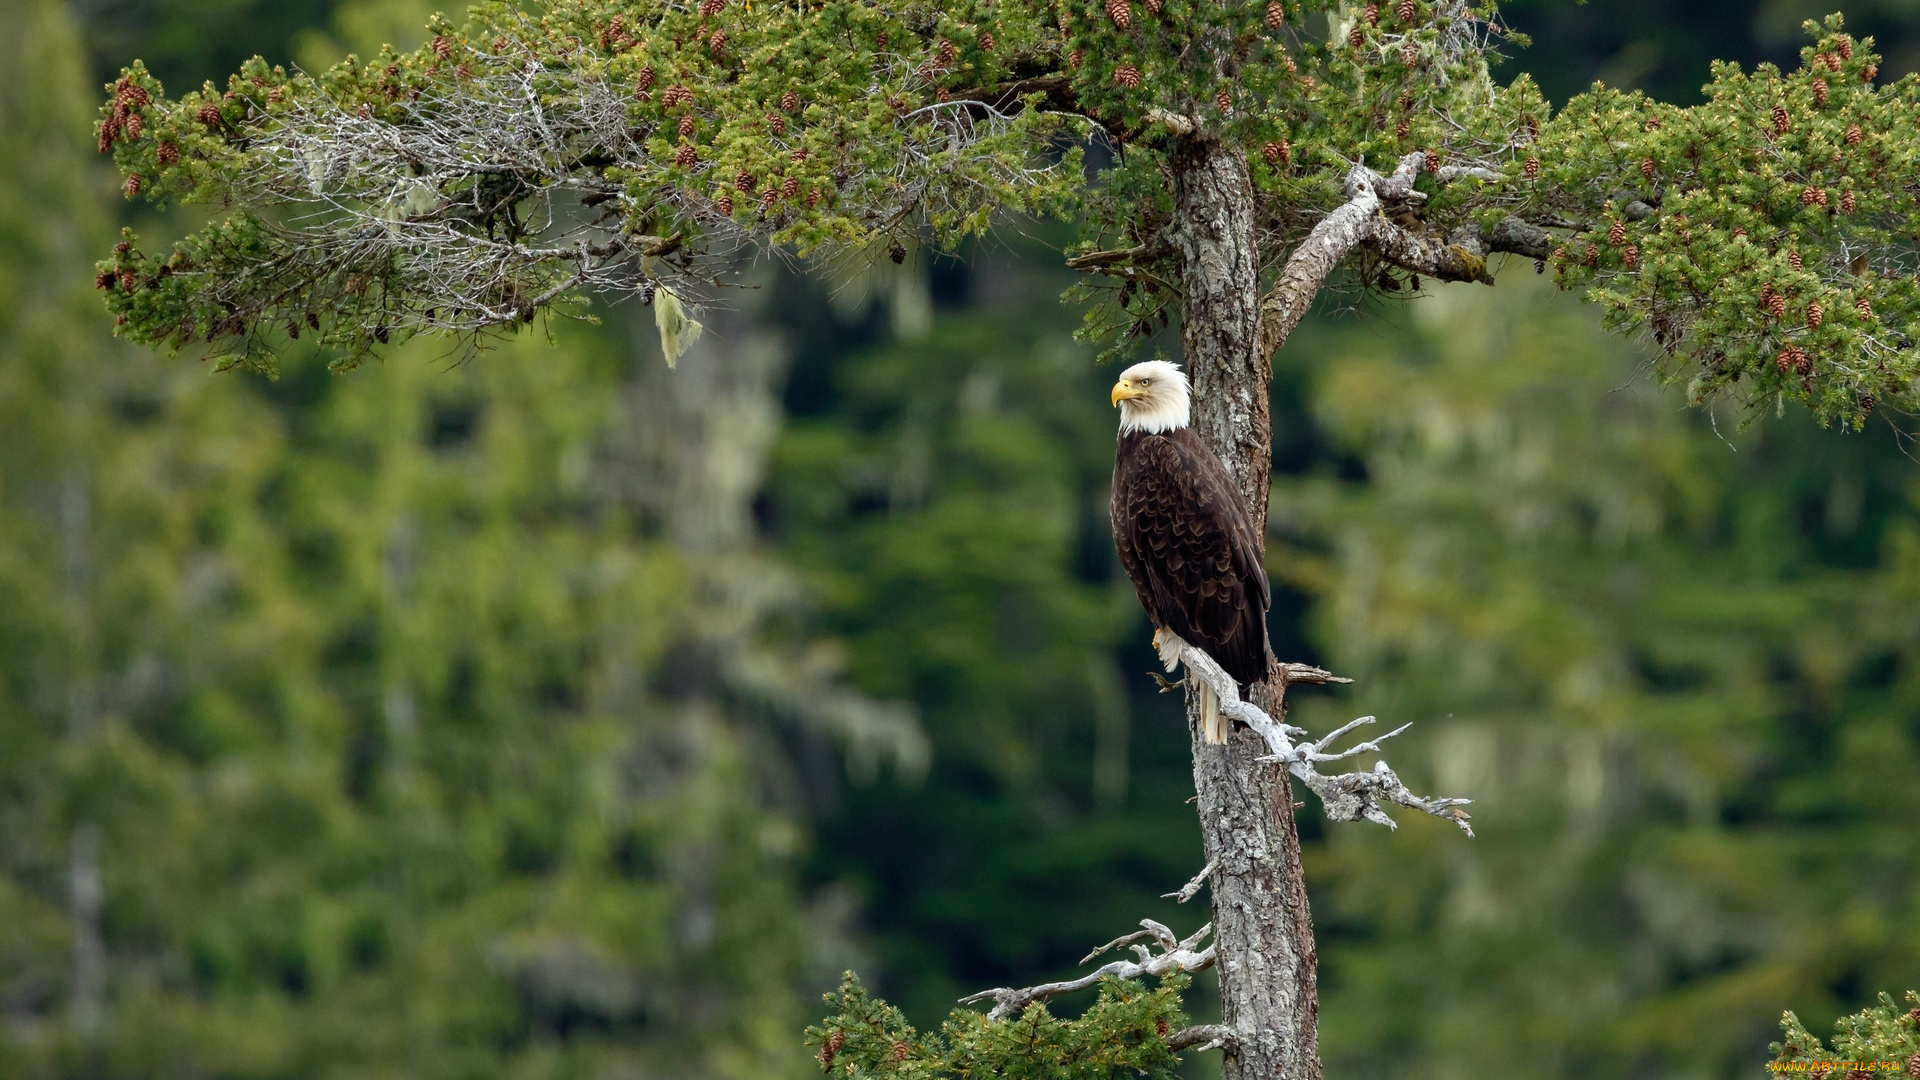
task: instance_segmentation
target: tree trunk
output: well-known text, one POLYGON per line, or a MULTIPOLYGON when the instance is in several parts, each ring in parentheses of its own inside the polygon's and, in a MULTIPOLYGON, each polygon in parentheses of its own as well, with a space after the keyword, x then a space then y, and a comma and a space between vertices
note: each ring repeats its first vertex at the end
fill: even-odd
MULTIPOLYGON (((1251 730, 1237 727, 1224 748, 1203 742, 1195 695, 1188 695, 1188 712, 1198 804, 1206 856, 1214 863, 1211 884, 1224 1025, 1236 1034, 1238 1043, 1225 1051, 1225 1080, 1319 1080, 1315 951, 1289 780, 1284 768, 1258 761, 1267 748, 1251 730)), ((1199 136, 1184 140, 1172 157, 1176 232, 1185 302, 1182 338, 1195 398, 1193 425, 1238 481, 1248 504, 1263 522, 1268 501, 1272 434, 1268 398, 1270 358, 1257 349, 1258 269, 1253 230, 1253 193, 1245 160, 1238 152, 1199 136)), ((1253 690, 1254 701, 1278 719, 1282 714, 1284 685, 1276 680, 1253 690)))

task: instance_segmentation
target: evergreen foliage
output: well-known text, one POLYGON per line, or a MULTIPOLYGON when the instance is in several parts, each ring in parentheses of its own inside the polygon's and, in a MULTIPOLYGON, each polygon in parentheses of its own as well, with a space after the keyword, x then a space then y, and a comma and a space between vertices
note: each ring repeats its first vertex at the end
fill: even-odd
POLYGON ((1795 1014, 1787 1012, 1781 1020, 1783 1039, 1770 1045, 1776 1072, 1839 1073, 1834 1063, 1851 1062, 1860 1067, 1848 1070, 1850 1075, 1881 1075, 1898 1070, 1910 1076, 1920 1075, 1920 993, 1909 991, 1906 997, 1913 1007, 1903 1010, 1888 993, 1881 993, 1876 1004, 1837 1021, 1831 1050, 1808 1031, 1795 1014), (1799 1065, 1799 1069, 1781 1068, 1790 1064, 1799 1065))
POLYGON ((827 995, 830 1013, 822 1023, 807 1029, 808 1044, 817 1048, 823 1072, 857 1078, 896 1078, 915 1080, 993 1076, 1016 1080, 1090 1080, 1112 1076, 1174 1080, 1179 1059, 1167 1048, 1166 1037, 1184 1024, 1179 997, 1189 978, 1176 974, 1150 990, 1135 982, 1108 979, 1099 986, 1096 1001, 1074 1020, 1056 1019, 1043 1004, 1032 1004, 1018 1016, 996 1021, 971 1010, 955 1010, 938 1033, 918 1033, 899 1010, 873 998, 850 972, 837 992, 827 995))
MULTIPOLYGON (((1442 277, 1484 281, 1487 249, 1550 256, 1562 285, 1587 289, 1619 326, 1650 328, 1698 400, 1735 387, 1754 404, 1803 400, 1823 419, 1859 426, 1879 401, 1909 405, 1916 362, 1905 325, 1918 297, 1907 268, 1912 194, 1874 180, 1907 169, 1916 151, 1919 81, 1876 84, 1878 57, 1831 18, 1816 26, 1797 72, 1718 66, 1706 104, 1686 109, 1596 87, 1554 115, 1525 75, 1502 88, 1486 67, 1501 28, 1494 7, 1462 0, 1222 5, 1130 0, 883 7, 860 1, 730 8, 724 0, 647 9, 577 0, 532 15, 498 4, 477 8, 467 26, 435 24, 429 44, 311 76, 252 61, 228 82, 173 98, 138 64, 116 83, 97 130, 127 175, 127 193, 223 206, 222 215, 160 256, 123 244, 98 279, 133 340, 174 346, 218 341, 234 360, 270 370, 278 336, 316 331, 350 362, 421 329, 468 335, 521 322, 592 287, 664 293, 669 304, 711 294, 726 254, 748 244, 900 255, 916 238, 948 246, 1008 211, 1081 213, 1090 237, 1121 243, 1097 262, 1123 282, 1088 313, 1092 337, 1113 340, 1175 313, 1173 253, 1159 235, 1171 209, 1161 128, 1200 129, 1245 155, 1258 201, 1263 261, 1276 264, 1335 205, 1353 161, 1423 160, 1422 200, 1409 209, 1442 277), (1122 150, 1090 189, 1069 143, 1090 139, 1122 150)), ((1358 280, 1397 289, 1391 259, 1358 280)))

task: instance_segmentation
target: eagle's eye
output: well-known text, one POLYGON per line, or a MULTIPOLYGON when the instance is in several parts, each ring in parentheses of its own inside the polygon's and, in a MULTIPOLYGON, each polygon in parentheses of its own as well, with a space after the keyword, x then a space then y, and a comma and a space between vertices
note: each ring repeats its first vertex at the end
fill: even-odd
POLYGON ((1136 384, 1142 387, 1149 385, 1151 381, 1149 378, 1141 377, 1136 380, 1136 384))

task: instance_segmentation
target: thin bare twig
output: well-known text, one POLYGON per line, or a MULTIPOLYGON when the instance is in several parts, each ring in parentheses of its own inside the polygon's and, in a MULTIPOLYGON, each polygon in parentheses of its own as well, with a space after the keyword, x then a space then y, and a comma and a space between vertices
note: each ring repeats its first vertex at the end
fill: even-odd
POLYGON ((1173 898, 1178 903, 1184 903, 1190 900, 1195 896, 1217 866, 1217 858, 1209 860, 1203 868, 1179 890, 1167 894, 1163 894, 1163 898, 1173 898))

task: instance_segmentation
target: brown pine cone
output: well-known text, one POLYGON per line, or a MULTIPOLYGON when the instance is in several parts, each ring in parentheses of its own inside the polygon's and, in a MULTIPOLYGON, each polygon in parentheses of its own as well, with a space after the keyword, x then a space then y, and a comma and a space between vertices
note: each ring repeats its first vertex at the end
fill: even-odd
POLYGON ((783 92, 780 102, 780 106, 782 110, 788 113, 792 113, 797 109, 798 103, 798 98, 796 92, 790 89, 783 92))
POLYGON ((1869 299, 1865 297, 1857 297, 1854 302, 1855 311, 1862 321, 1870 321, 1874 318, 1872 308, 1869 299))
POLYGON ((1845 214, 1850 214, 1854 213, 1857 207, 1857 198, 1855 192, 1850 190, 1843 193, 1840 200, 1840 211, 1845 214))
POLYGON ((1861 73, 1863 82, 1871 82, 1877 77, 1877 65, 1873 63, 1868 63, 1862 69, 1861 73))
POLYGON ((156 161, 163 166, 171 166, 177 164, 179 160, 179 150, 176 144, 169 142, 163 142, 156 151, 156 161))
POLYGON ((1771 117, 1775 132, 1784 133, 1790 128, 1790 117, 1784 105, 1776 104, 1772 107, 1771 117))
POLYGON ((1853 55, 1853 44, 1850 36, 1842 34, 1838 37, 1836 48, 1841 58, 1845 60, 1851 60, 1853 55))
POLYGON ((751 172, 743 169, 735 177, 735 189, 743 193, 751 193, 757 187, 757 181, 751 172))
POLYGON ((1808 304, 1806 315, 1806 320, 1809 328, 1816 329, 1820 327, 1824 318, 1824 311, 1822 305, 1817 301, 1813 301, 1808 304))
POLYGON ((1106 0, 1105 7, 1106 13, 1119 30, 1125 31, 1130 28, 1132 19, 1131 8, 1127 0, 1106 0))
POLYGON ((1655 177, 1657 168, 1655 160, 1651 157, 1647 157, 1640 163, 1640 170, 1644 178, 1651 180, 1655 177))
POLYGON ((953 64, 957 58, 958 51, 956 44, 949 39, 941 39, 937 49, 937 58, 939 63, 944 66, 953 64))
POLYGON ((781 188, 782 196, 788 199, 793 199, 799 194, 800 186, 797 178, 789 176, 784 181, 781 188))
POLYGON ((124 184, 124 191, 127 198, 135 197, 139 194, 142 186, 142 177, 136 173, 128 176, 124 184))
POLYGON ((1610 245, 1618 246, 1624 242, 1626 234, 1624 222, 1615 221, 1609 226, 1608 237, 1610 245))
POLYGON ((197 116, 200 123, 208 127, 214 127, 219 126, 222 120, 218 106, 211 102, 207 102, 200 107, 197 116))
POLYGON ((1537 179, 1540 172, 1540 162, 1537 156, 1530 156, 1524 164, 1523 171, 1526 178, 1530 180, 1537 179))
POLYGON ((1230 113, 1232 108, 1232 98, 1230 92, 1223 87, 1216 92, 1215 101, 1218 111, 1224 115, 1230 113))
POLYGON ((694 116, 689 114, 681 116, 678 126, 678 130, 681 137, 689 137, 694 133, 697 122, 694 116))
POLYGON ((1830 89, 1824 78, 1815 78, 1811 84, 1811 88, 1816 106, 1824 106, 1828 100, 1830 89))
POLYGON ((787 124, 785 118, 777 114, 773 114, 768 117, 769 127, 773 134, 777 136, 785 135, 787 124))
POLYGON ((1441 167, 1441 158, 1437 151, 1430 149, 1425 152, 1423 164, 1426 172, 1430 174, 1437 174, 1441 167))
POLYGON ((1071 68, 1078 69, 1083 64, 1083 55, 1082 50, 1076 48, 1071 50, 1068 56, 1068 61, 1071 68))
POLYGON ((1848 145, 1857 145, 1863 140, 1864 134, 1858 123, 1849 125, 1845 133, 1845 140, 1848 145))
POLYGON ((1116 71, 1114 77, 1116 85, 1129 89, 1137 88, 1141 82, 1141 74, 1136 66, 1130 64, 1121 65, 1116 71))
POLYGON ((1404 23, 1412 22, 1417 12, 1417 5, 1416 0, 1399 0, 1396 13, 1400 21, 1404 23))
POLYGON ((716 201, 716 209, 721 216, 731 216, 734 209, 734 201, 731 193, 723 193, 716 201))
POLYGON ((1352 48, 1357 49, 1362 48, 1365 42, 1365 36, 1363 31, 1356 25, 1350 31, 1348 37, 1349 43, 1352 48))
POLYGON ((655 79, 655 71, 651 65, 647 65, 638 73, 636 86, 639 91, 647 91, 653 86, 655 79))
POLYGON ((1637 245, 1626 245, 1622 254, 1625 269, 1632 270, 1636 268, 1639 260, 1639 250, 1637 245))
MULTIPOLYGON (((990 52, 994 50, 996 42, 994 36, 991 32, 985 32, 980 35, 979 40, 979 47, 984 51, 990 52)), ((1156 6, 1155 4, 1149 4, 1150 9, 1156 6)))
POLYGON ((1369 27, 1378 27, 1380 19, 1380 11, 1378 3, 1368 3, 1364 10, 1364 17, 1369 27))
POLYGON ((829 1034, 823 1044, 820 1057, 823 1065, 823 1069, 831 1069, 834 1060, 838 1053, 845 1043, 845 1036, 843 1032, 837 1030, 829 1034))
POLYGON ((1270 30, 1278 30, 1283 26, 1285 18, 1285 10, 1282 0, 1268 0, 1265 11, 1265 26, 1270 30))
POLYGON ((1790 250, 1787 254, 1787 260, 1794 270, 1798 271, 1803 269, 1803 261, 1800 253, 1796 250, 1790 250))
POLYGON ((696 147, 690 144, 683 144, 676 148, 673 160, 675 165, 683 168, 690 167, 696 164, 698 160, 698 152, 696 147))

